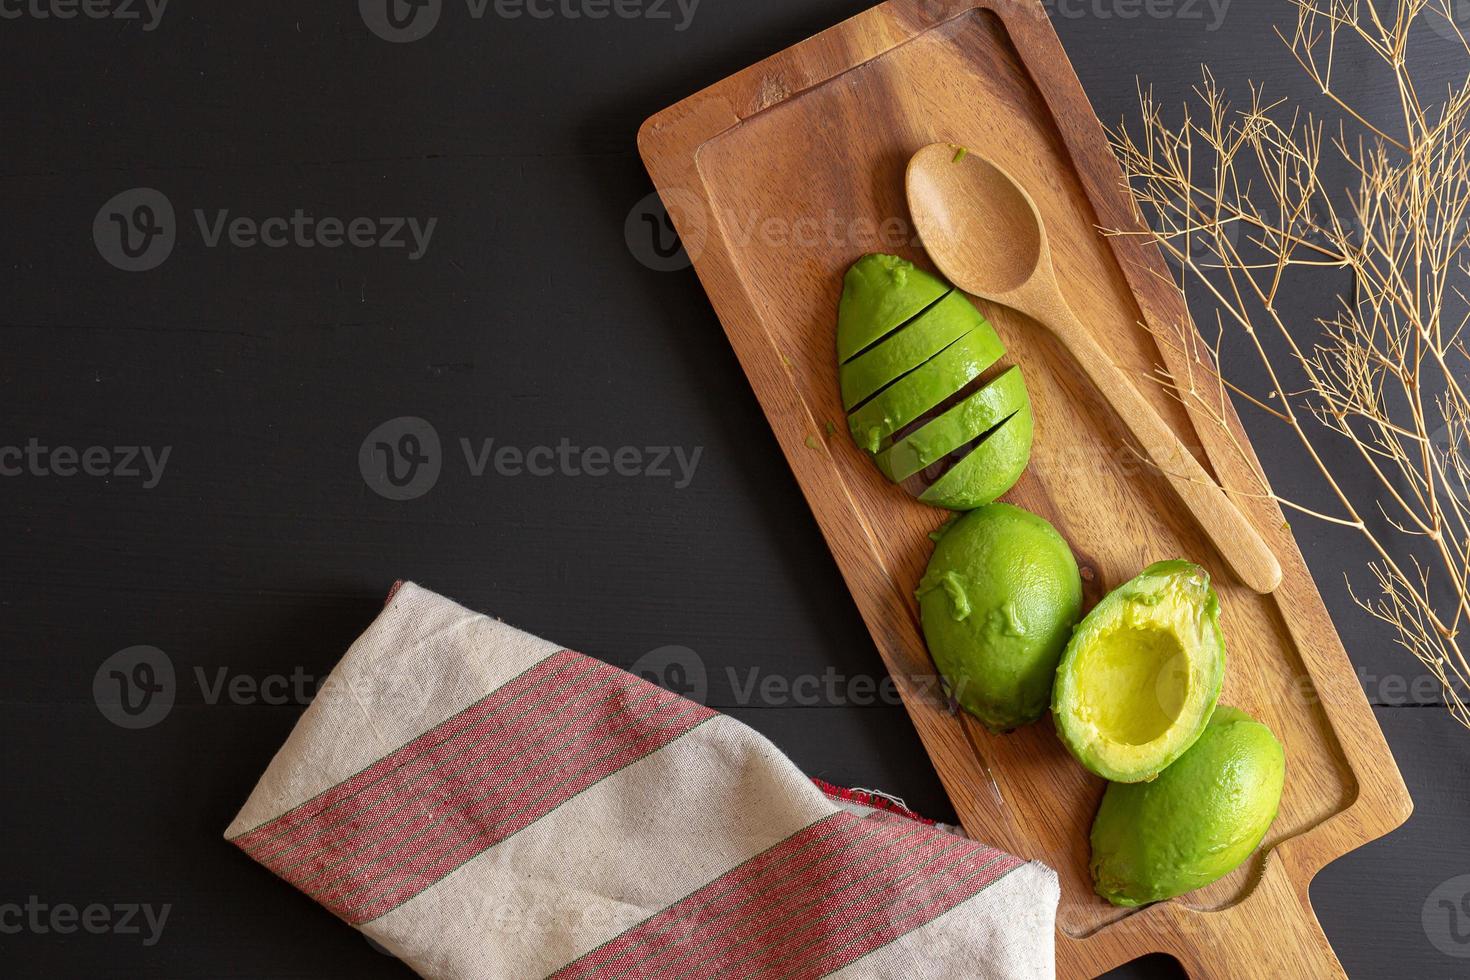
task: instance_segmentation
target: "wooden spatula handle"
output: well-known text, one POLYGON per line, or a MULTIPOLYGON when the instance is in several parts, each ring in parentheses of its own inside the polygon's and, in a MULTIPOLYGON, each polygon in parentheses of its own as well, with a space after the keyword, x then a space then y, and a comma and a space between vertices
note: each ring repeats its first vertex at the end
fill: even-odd
POLYGON ((1126 376, 1070 308, 1052 283, 1051 288, 1034 290, 1021 308, 1047 326, 1063 342, 1103 397, 1110 403, 1149 458, 1159 467, 1240 581, 1262 595, 1274 592, 1282 578, 1281 566, 1258 532, 1126 376))

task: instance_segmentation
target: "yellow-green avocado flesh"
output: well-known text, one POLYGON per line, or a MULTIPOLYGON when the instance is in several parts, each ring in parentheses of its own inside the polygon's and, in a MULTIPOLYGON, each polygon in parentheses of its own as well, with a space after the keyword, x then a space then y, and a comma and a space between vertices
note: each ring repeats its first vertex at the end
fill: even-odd
POLYGON ((1285 776, 1285 751, 1268 728, 1241 710, 1221 705, 1198 740, 1152 783, 1109 785, 1091 830, 1091 868, 1097 893, 1115 905, 1130 907, 1176 897, 1214 882, 1242 864, 1260 844, 1278 812, 1285 776))
POLYGON ((1058 735, 1077 760, 1090 771, 1113 782, 1131 783, 1152 780, 1187 751, 1205 729, 1220 693, 1225 668, 1225 645, 1219 622, 1219 602, 1205 570, 1190 562, 1177 560, 1157 563, 1104 598, 1078 626, 1063 655, 1054 690, 1053 711, 1058 735))

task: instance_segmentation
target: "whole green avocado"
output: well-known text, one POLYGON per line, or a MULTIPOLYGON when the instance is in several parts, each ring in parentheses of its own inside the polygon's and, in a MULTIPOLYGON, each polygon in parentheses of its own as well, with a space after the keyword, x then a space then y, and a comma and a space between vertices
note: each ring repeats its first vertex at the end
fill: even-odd
POLYGON ((940 538, 917 593, 926 643, 949 691, 959 704, 995 732, 1007 731, 1038 720, 1048 709, 1058 661, 1079 616, 1082 599, 1080 572, 1070 547, 1057 531, 1041 517, 1009 504, 989 503, 953 521, 940 538))
POLYGON ((1285 752, 1269 728, 1237 708, 1218 706, 1198 741, 1151 783, 1109 784, 1091 832, 1091 868, 1097 893, 1115 905, 1130 907, 1172 898, 1212 883, 1240 866, 1258 847, 1277 814, 1285 776, 1285 752))

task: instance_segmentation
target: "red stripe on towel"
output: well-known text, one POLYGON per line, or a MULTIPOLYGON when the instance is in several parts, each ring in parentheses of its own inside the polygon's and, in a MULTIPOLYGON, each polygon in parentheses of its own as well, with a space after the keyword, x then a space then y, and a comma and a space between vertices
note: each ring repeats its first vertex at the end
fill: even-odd
POLYGON ((490 695, 333 788, 280 817, 235 839, 235 844, 355 926, 384 914, 451 874, 469 860, 532 823, 596 783, 640 760, 716 714, 627 673, 578 654, 563 652, 547 658, 490 695))
POLYGON ((352 880, 365 882, 365 888, 351 887, 317 899, 330 907, 341 904, 350 922, 367 922, 384 914, 435 883, 497 842, 508 838, 583 791, 673 741, 713 715, 695 703, 669 695, 633 725, 591 731, 578 737, 577 748, 564 760, 557 760, 545 771, 517 773, 514 784, 494 790, 485 798, 472 798, 448 812, 446 821, 433 830, 412 855, 393 854, 355 872, 352 880))
POLYGON ((358 791, 290 828, 268 846, 254 849, 252 856, 283 876, 307 865, 291 879, 305 885, 312 879, 308 872, 339 867, 344 854, 353 854, 392 828, 392 821, 402 819, 404 810, 422 800, 431 801, 499 744, 518 744, 555 725, 559 714, 611 679, 585 658, 568 662, 573 669, 563 670, 557 665, 549 678, 540 672, 525 681, 537 688, 518 690, 471 714, 468 727, 457 726, 447 738, 401 756, 399 763, 384 779, 362 785, 358 791))
POLYGON ((1023 862, 986 846, 908 820, 861 818, 845 812, 831 815, 784 840, 564 968, 557 978, 681 978, 766 976, 815 977, 835 971, 956 907, 1023 862))
MULTIPOLYGON (((479 723, 504 711, 505 707, 548 682, 547 670, 558 673, 580 666, 585 669, 588 659, 568 651, 561 651, 540 662, 477 702, 372 764, 349 779, 328 789, 283 815, 233 839, 234 843, 259 861, 272 856, 295 827, 317 820, 330 811, 350 803, 352 798, 385 780, 399 778, 400 772, 423 754, 463 736, 479 723)), ((562 687, 559 681, 543 689, 549 695, 562 687)))

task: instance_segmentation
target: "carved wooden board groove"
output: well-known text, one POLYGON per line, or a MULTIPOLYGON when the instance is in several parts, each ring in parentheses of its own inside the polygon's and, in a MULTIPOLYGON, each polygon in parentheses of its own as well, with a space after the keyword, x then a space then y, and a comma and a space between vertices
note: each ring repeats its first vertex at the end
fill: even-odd
POLYGON ((1321 866, 1406 821, 1412 802, 1281 512, 1267 501, 1248 501, 1247 512, 1280 559, 1286 576, 1276 595, 1260 597, 1236 582, 1160 477, 1125 451, 1120 425, 1042 328, 1013 313, 982 304, 1024 372, 1036 414, 1037 438, 1031 467, 1006 499, 1048 518, 1071 543, 1084 569, 1088 605, 1156 559, 1190 557, 1211 570, 1221 596, 1230 660, 1223 699, 1265 720, 1285 745, 1289 769, 1280 814, 1260 852, 1239 871, 1205 890, 1139 910, 1117 910, 1092 894, 1087 834, 1104 785, 1069 758, 1047 720, 1007 736, 994 736, 936 696, 912 594, 931 552, 927 534, 946 518, 888 483, 848 437, 836 382, 834 332, 842 274, 865 251, 891 251, 932 269, 912 233, 904 201, 903 168, 914 150, 938 140, 979 148, 1026 181, 1047 222, 1064 291, 1072 305, 1211 471, 1232 486, 1249 486, 1249 467, 1222 433, 1145 379, 1158 363, 1183 371, 1183 355, 1154 336, 1187 321, 1160 255, 1135 239, 1098 233, 1133 223, 1116 160, 1041 5, 1033 0, 892 0, 691 96, 647 121, 638 135, 641 152, 703 283, 968 833, 1058 869, 1063 889, 1056 936, 1059 975, 1088 978, 1148 952, 1168 952, 1195 977, 1323 977, 1343 974, 1309 904, 1308 885, 1321 866))

